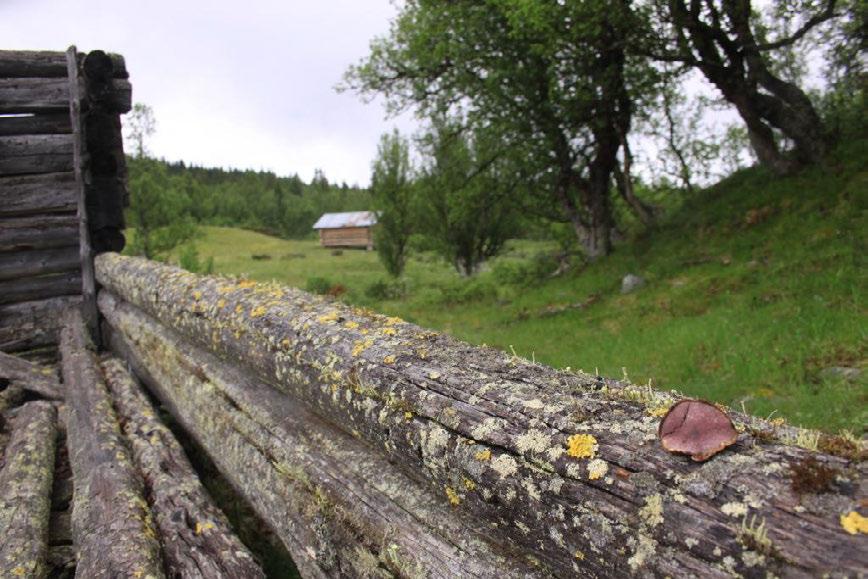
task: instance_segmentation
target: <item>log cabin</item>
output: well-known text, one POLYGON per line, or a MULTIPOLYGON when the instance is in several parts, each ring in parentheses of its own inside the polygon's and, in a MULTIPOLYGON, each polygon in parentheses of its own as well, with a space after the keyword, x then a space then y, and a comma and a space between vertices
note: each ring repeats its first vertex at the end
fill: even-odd
POLYGON ((363 247, 370 251, 374 247, 373 230, 377 223, 377 214, 372 211, 355 211, 357 212, 324 213, 314 225, 313 229, 318 230, 322 247, 363 247))

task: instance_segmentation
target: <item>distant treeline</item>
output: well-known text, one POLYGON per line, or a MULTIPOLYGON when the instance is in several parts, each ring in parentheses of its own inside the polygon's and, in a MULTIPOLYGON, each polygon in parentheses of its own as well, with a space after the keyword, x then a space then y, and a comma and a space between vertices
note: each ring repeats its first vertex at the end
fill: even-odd
POLYGON ((145 157, 128 158, 130 187, 133 193, 128 223, 135 228, 144 227, 157 234, 154 242, 158 247, 142 252, 152 255, 172 246, 195 224, 241 227, 287 238, 303 238, 313 235, 312 226, 322 213, 371 209, 371 199, 368 190, 353 186, 330 183, 322 171, 317 171, 311 182, 306 184, 298 175, 279 177, 271 172, 196 167, 180 162, 168 162, 145 157), (160 229, 168 239, 161 243, 160 229))

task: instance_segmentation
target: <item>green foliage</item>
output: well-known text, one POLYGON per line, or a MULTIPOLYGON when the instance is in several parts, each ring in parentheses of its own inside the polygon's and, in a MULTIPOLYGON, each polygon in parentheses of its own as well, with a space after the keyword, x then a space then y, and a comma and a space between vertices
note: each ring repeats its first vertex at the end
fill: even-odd
POLYGON ((620 377, 625 366, 632 380, 713 400, 763 416, 775 411, 792 422, 835 432, 844 427, 860 432, 868 420, 864 257, 866 222, 863 193, 868 183, 864 166, 868 145, 863 138, 847 145, 821 165, 784 179, 757 168, 742 171, 675 208, 651 235, 637 236, 608 257, 550 278, 551 271, 541 267, 542 276, 531 273, 537 254, 548 255, 560 249, 550 241, 513 240, 474 278, 463 278, 431 253, 413 253, 405 270, 406 293, 399 297, 374 298, 364 290, 385 276, 372 252, 347 251, 338 259, 312 241, 285 241, 242 230, 208 228, 197 244, 203 255, 216 255, 216 271, 304 287, 310 276, 325 276, 348 287, 344 300, 445 332, 476 344, 484 343, 552 365, 620 377), (821 370, 835 366, 861 367, 863 376, 853 383, 830 377, 821 370), (629 295, 620 294, 620 281, 627 272, 644 276, 648 285, 629 295), (251 261, 252 254, 307 254, 306 259, 251 261))
POLYGON ((365 296, 371 299, 379 301, 394 300, 401 299, 407 292, 406 284, 398 280, 392 279, 380 279, 366 286, 365 292, 365 296))
POLYGON ((325 295, 329 293, 334 284, 332 281, 326 278, 316 276, 308 278, 305 288, 305 291, 321 295, 325 295))
POLYGON ((206 260, 202 261, 198 251, 194 243, 188 243, 181 248, 178 257, 178 263, 180 267, 193 273, 198 273, 206 275, 212 274, 214 270, 214 256, 209 256, 206 260))
POLYGON ((518 205, 516 191, 517 185, 509 175, 512 168, 507 158, 499 156, 492 139, 479 132, 473 141, 469 141, 456 124, 437 120, 424 138, 425 150, 431 160, 423 170, 414 200, 417 230, 428 238, 428 246, 435 250, 463 276, 473 275, 484 261, 498 254, 507 238, 516 234, 518 205))
POLYGON ((407 255, 407 246, 412 227, 410 208, 411 196, 409 145, 396 129, 393 133, 382 135, 373 167, 371 189, 378 215, 378 223, 375 229, 375 246, 381 261, 390 275, 397 277, 404 271, 407 255))
POLYGON ((195 232, 195 225, 190 214, 190 198, 182 191, 172 188, 163 164, 144 157, 130 161, 130 206, 128 212, 128 223, 135 229, 127 252, 151 258, 158 258, 169 250, 192 237, 195 232))

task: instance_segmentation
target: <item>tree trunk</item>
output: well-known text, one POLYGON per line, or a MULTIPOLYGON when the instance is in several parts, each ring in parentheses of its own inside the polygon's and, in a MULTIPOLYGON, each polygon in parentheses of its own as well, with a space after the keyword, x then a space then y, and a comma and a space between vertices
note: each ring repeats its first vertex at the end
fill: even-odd
MULTIPOLYGON (((802 450, 785 441, 809 436, 750 417, 736 417, 743 432, 737 445, 702 464, 667 452, 656 442, 657 417, 677 399, 672 395, 579 374, 556 371, 489 348, 476 348, 401 321, 346 307, 288 288, 227 279, 205 278, 145 260, 104 253, 96 259, 97 278, 106 290, 135 305, 228 364, 237 365, 240 376, 253 376, 277 389, 266 407, 303 408, 357 438, 441 497, 439 505, 453 505, 459 515, 491 525, 487 533, 493 544, 531 558, 542 572, 558 575, 619 576, 649 573, 676 576, 723 576, 727 574, 809 576, 835 571, 855 572, 868 567, 868 552, 861 548, 862 537, 849 534, 841 524, 865 499, 866 463, 802 450), (825 495, 795 492, 793 476, 813 460, 835 472, 825 495)), ((172 379, 172 371, 187 364, 191 373, 206 372, 211 364, 190 364, 188 354, 143 335, 155 331, 136 318, 121 323, 121 332, 134 338, 136 352, 164 368, 154 382, 172 379)), ((177 414, 215 416, 201 405, 220 396, 211 393, 177 414)), ((218 440, 229 427, 220 422, 190 427, 192 433, 208 428, 218 440)), ((102 310, 112 325, 116 301, 107 293, 100 297, 102 310)), ((179 400, 188 393, 179 385, 163 399, 179 400)), ((314 421, 312 417, 284 423, 301 426, 314 421)))
POLYGON ((75 491, 72 518, 73 536, 78 553, 77 576, 92 578, 136 577, 164 578, 159 547, 148 506, 144 499, 142 484, 121 435, 106 387, 86 332, 80 312, 72 309, 61 333, 62 370, 69 410, 67 428, 75 491))
POLYGON ((43 577, 47 574, 48 534, 55 453, 56 427, 56 410, 49 402, 29 402, 19 409, 12 423, 13 433, 5 452, 4 463, 0 472, 0 556, 0 577, 43 577))
POLYGON ((215 577, 264 578, 264 574, 247 549, 233 533, 225 516, 212 502, 174 436, 156 417, 156 412, 133 379, 118 359, 111 358, 103 361, 101 366, 118 412, 125 435, 130 444, 136 465, 143 476, 150 506, 162 541, 166 573, 171 577, 211 579, 215 577))

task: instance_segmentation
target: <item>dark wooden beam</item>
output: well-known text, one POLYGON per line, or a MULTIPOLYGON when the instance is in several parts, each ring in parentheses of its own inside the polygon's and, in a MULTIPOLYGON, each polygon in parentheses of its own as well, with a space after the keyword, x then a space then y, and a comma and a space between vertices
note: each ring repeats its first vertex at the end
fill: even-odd
POLYGON ((59 135, 34 135, 0 136, 0 176, 7 175, 61 172, 67 172, 72 170, 73 156, 73 135, 59 135))
POLYGON ((81 271, 80 254, 78 246, 71 246, 63 248, 23 251, 10 253, 6 252, 0 253, 0 281, 57 273, 81 271))
POLYGON ((46 134, 67 134, 71 132, 69 113, 65 111, 19 115, 0 115, 0 136, 46 134))
MULTIPOLYGON (((40 77, 45 78, 64 78, 68 77, 66 54, 62 51, 39 51, 5 50, 0 52, 0 78, 40 77)), ((124 59, 121 55, 109 54, 113 64, 113 78, 128 78, 124 59)), ((83 60, 85 55, 80 53, 79 60, 83 60)))
POLYGON ((62 273, 0 281, 0 304, 6 304, 18 302, 37 300, 53 297, 81 294, 82 279, 80 271, 71 271, 62 273))
POLYGON ((66 247, 79 244, 79 231, 77 217, 73 214, 65 214, 23 216, 7 218, 0 221, 0 252, 15 252, 25 250, 66 247))
POLYGON ((77 188, 74 173, 70 172, 32 175, 0 177, 0 217, 77 211, 78 201, 77 188))
POLYGON ((59 340, 59 331, 64 313, 71 308, 78 307, 81 301, 80 295, 53 298, 0 305, 0 350, 7 352, 13 352, 33 349, 57 344, 59 340))

